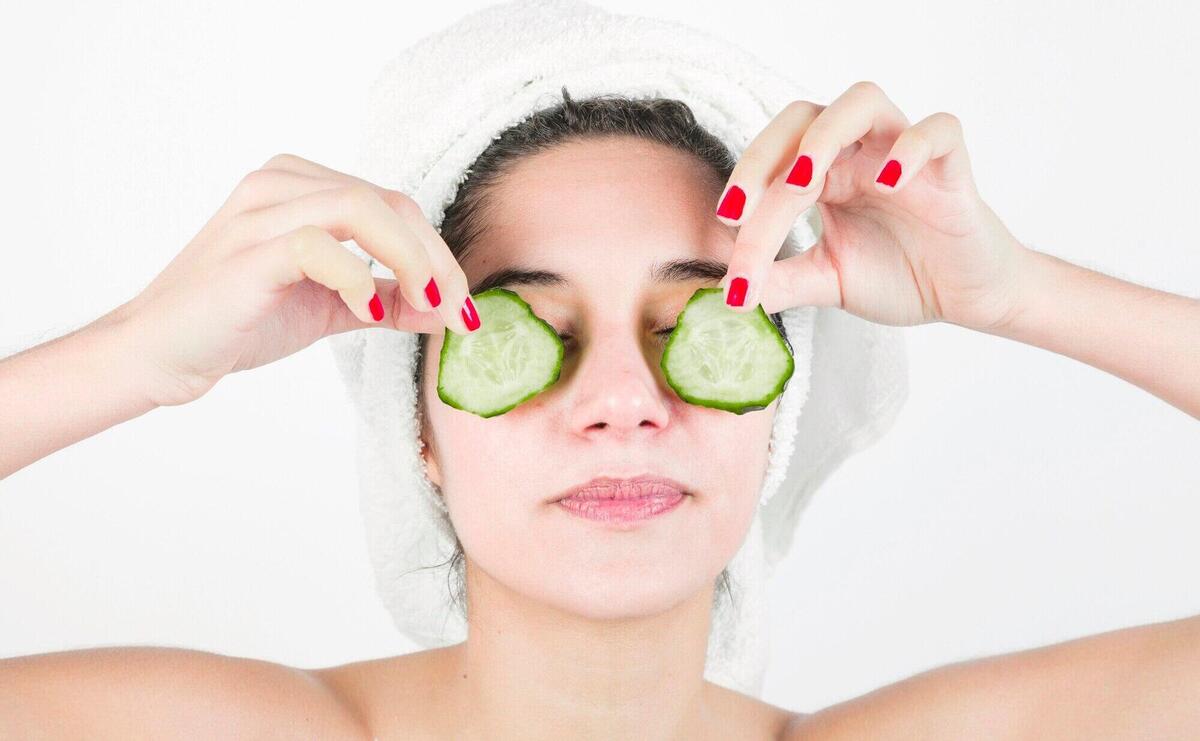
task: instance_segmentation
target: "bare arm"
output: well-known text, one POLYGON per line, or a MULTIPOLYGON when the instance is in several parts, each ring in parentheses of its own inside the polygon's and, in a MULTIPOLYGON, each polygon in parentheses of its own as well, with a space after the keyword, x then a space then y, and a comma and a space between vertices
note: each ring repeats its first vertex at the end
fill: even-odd
POLYGON ((1079 360, 1134 384, 1200 420, 1200 299, 1186 297, 1138 285, 1082 267, 1026 247, 1021 251, 1026 282, 1011 319, 989 333, 1030 344, 1079 360))
POLYGON ((280 154, 243 178, 207 224, 139 295, 78 331, 0 360, 0 479, 53 452, 159 406, 182 405, 202 396, 223 376, 269 363, 291 354, 328 335, 362 328, 389 327, 411 332, 468 331, 457 308, 467 296, 467 278, 450 251, 408 196, 290 154, 280 154), (401 280, 375 279, 367 263, 347 251, 341 241, 352 238, 401 280), (431 307, 423 289, 435 277, 444 298, 438 307, 431 307), (417 233, 428 235, 434 255, 417 233))
POLYGON ((860 738, 1001 741, 1032 741, 1036 739, 1194 739, 1200 736, 1200 615, 1181 619, 1116 630, 1028 650, 939 667, 795 720, 788 738, 822 741, 860 738))
MULTIPOLYGON (((140 294, 82 329, 0 360, 0 479, 59 449, 160 406, 182 405, 202 396, 224 375, 265 365, 297 351, 332 333, 385 326, 409 332, 468 331, 458 310, 467 295, 467 279, 453 256, 405 193, 391 191, 293 155, 279 154, 242 179, 225 203, 199 233, 140 294), (367 263, 347 251, 341 241, 352 238, 397 275, 398 280, 374 278, 367 263), (428 308, 424 290, 435 274, 442 290, 440 306, 428 308), (433 235, 434 256, 414 229, 433 235)), ((362 722, 321 674, 265 662, 183 649, 122 646, 0 659, 0 739, 154 738, 369 739, 362 722)))
POLYGON ((267 662, 183 649, 150 647, 117 647, 62 652, 0 660, 0 739, 174 739, 223 738, 288 739, 304 738, 358 741, 371 738, 365 726, 331 688, 307 671, 267 662))
POLYGON ((72 333, 25 350, 0 361, 0 479, 47 455, 124 421, 141 415, 158 406, 146 393, 150 386, 136 336, 114 311, 72 333))

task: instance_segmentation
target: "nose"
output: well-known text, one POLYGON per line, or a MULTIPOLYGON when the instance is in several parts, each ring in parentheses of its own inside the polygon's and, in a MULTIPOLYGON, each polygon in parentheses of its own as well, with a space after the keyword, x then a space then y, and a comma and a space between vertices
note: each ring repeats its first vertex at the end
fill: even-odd
POLYGON ((620 436, 638 435, 643 428, 649 432, 665 428, 669 420, 669 404, 659 383, 658 350, 650 351, 628 328, 597 332, 586 347, 577 350, 577 366, 572 382, 570 422, 572 430, 583 437, 601 434, 620 436))

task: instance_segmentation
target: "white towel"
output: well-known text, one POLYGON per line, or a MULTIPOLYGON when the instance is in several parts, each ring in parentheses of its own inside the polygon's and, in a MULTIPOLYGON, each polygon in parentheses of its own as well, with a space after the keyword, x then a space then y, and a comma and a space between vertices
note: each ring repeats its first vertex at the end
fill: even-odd
MULTIPOLYGON (((575 100, 603 93, 676 98, 690 105, 698 122, 725 143, 736 157, 784 105, 796 98, 829 103, 731 42, 674 22, 609 12, 580 0, 520 0, 483 8, 407 48, 386 66, 373 85, 357 175, 412 196, 436 228, 470 165, 499 132, 539 109, 560 102, 564 85, 575 100)), ((850 455, 873 442, 888 429, 907 396, 907 364, 903 337, 896 328, 871 323, 835 308, 793 307, 780 313, 795 356, 795 369, 777 408, 760 505, 744 543, 729 565, 734 602, 714 611, 705 679, 759 698, 769 653, 765 584, 776 563, 788 552, 800 514, 818 485, 850 455)), ((426 475, 419 447, 416 408, 417 334, 370 327, 329 337, 358 417, 357 444, 362 513, 378 591, 400 630, 426 649, 457 643, 466 638, 466 623, 448 601, 446 564, 454 548, 454 535, 443 504, 426 475)), ((811 208, 796 222, 777 259, 795 254, 818 240, 820 221, 811 208)), ((347 243, 382 278, 395 276, 354 243, 347 243)))

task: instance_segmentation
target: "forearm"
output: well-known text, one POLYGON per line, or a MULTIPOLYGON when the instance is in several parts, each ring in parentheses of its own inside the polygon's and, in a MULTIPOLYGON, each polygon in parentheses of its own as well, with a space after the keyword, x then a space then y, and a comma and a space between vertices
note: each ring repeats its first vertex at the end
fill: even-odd
POLYGON ((1161 291, 1124 281, 1026 247, 1022 253, 1027 281, 1016 312, 1008 323, 990 333, 1027 343, 1079 360, 1134 384, 1195 417, 1200 418, 1200 300, 1161 291))
POLYGON ((110 314, 72 333, 25 350, 0 361, 0 479, 49 454, 119 423, 143 414, 156 406, 147 393, 146 374, 139 366, 137 347, 127 325, 110 314))

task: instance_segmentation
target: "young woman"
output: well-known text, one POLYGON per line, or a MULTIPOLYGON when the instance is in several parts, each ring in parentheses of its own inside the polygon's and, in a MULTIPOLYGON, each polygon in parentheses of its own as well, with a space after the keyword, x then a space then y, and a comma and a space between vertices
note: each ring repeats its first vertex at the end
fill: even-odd
POLYGON ((0 738, 637 738, 641 739, 1180 738, 1200 735, 1200 618, 1119 630, 1070 642, 937 668, 806 716, 708 683, 702 678, 714 580, 744 539, 764 467, 774 405, 758 414, 733 415, 686 404, 662 381, 657 352, 688 297, 700 286, 721 285, 731 311, 832 305, 874 322, 902 325, 939 321, 1044 347, 1118 376, 1200 417, 1200 303, 1087 270, 1021 245, 976 192, 958 119, 940 112, 912 125, 876 85, 858 82, 827 106, 796 100, 771 121, 732 168, 724 167, 676 101, 568 100, 518 131, 541 133, 540 147, 490 149, 449 209, 439 235, 408 196, 295 156, 280 154, 246 176, 202 230, 142 293, 79 331, 0 361, 0 476, 156 406, 190 403, 229 373, 270 363, 329 335, 373 326, 423 333, 422 404, 426 461, 464 545, 470 637, 451 647, 312 671, 195 651, 145 647, 73 651, 0 660, 0 738), (564 338, 567 353, 560 382, 501 418, 489 420, 451 409, 431 386, 445 331, 479 332, 481 319, 469 298, 488 275, 534 265, 543 277, 508 283, 564 338), (558 566, 588 559, 576 522, 554 504, 569 461, 572 474, 651 464, 686 494, 670 512, 644 521, 624 545, 640 563, 671 565, 630 580, 627 574, 558 566), (772 262, 794 218, 815 203, 824 225, 820 242, 796 258, 772 262), (352 239, 396 273, 396 280, 378 279, 339 242, 352 239), (676 260, 693 266, 672 282, 652 281, 650 267, 676 260))

